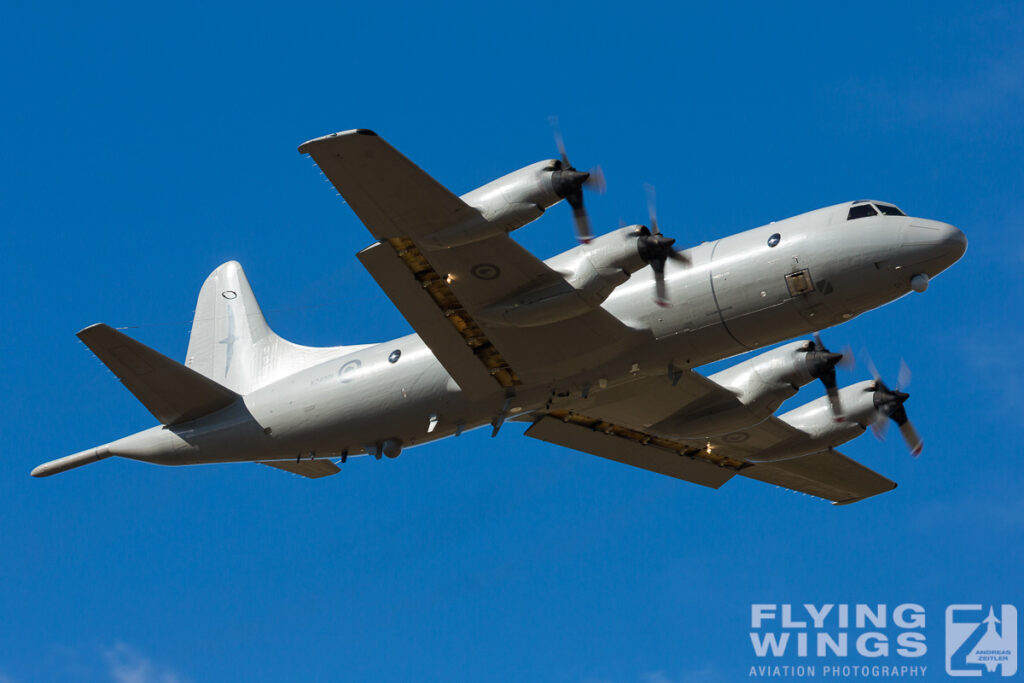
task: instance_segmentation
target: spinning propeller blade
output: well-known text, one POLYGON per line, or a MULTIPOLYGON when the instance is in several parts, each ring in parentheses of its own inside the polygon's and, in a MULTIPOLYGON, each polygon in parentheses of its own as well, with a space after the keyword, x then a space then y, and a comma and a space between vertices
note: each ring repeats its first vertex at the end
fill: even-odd
POLYGON ((843 415, 837 383, 836 368, 845 361, 846 367, 843 368, 848 370, 852 353, 834 353, 826 348, 819 333, 815 331, 813 347, 808 350, 808 361, 813 376, 821 380, 825 388, 833 418, 837 423, 846 420, 843 415))
POLYGON ((642 226, 638 232, 638 248, 640 255, 651 267, 654 273, 655 285, 655 303, 663 307, 671 306, 668 296, 664 273, 665 262, 670 259, 689 265, 689 258, 673 249, 675 238, 667 238, 663 236, 658 225, 656 207, 656 194, 653 186, 645 183, 649 215, 650 229, 642 226))
POLYGON ((549 120, 551 124, 556 145, 561 161, 560 166, 555 172, 553 183, 557 194, 565 198, 572 208, 577 240, 587 244, 592 238, 591 224, 584 205, 583 188, 603 194, 606 188, 605 178, 600 165, 587 172, 578 171, 570 162, 556 116, 550 116, 549 120))
POLYGON ((874 399, 876 418, 871 425, 872 430, 879 439, 884 439, 889 418, 896 423, 905 442, 912 456, 917 457, 923 450, 923 441, 907 415, 904 404, 910 395, 902 390, 910 383, 911 375, 908 365, 901 360, 896 389, 891 389, 885 384, 871 358, 865 353, 868 367, 876 383, 874 399))

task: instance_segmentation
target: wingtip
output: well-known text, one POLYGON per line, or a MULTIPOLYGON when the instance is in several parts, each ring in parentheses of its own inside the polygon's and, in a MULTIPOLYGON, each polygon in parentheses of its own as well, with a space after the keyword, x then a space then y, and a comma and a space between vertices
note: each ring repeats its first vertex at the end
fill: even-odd
POLYGON ((77 338, 83 339, 83 335, 87 336, 90 331, 98 329, 109 328, 107 324, 99 322, 101 323, 95 323, 87 326, 78 331, 76 334, 77 338))
POLYGON ((311 147, 318 143, 345 136, 352 135, 358 135, 374 137, 380 137, 372 129, 352 129, 333 133, 306 141, 298 146, 299 153, 304 154, 310 153, 311 147))

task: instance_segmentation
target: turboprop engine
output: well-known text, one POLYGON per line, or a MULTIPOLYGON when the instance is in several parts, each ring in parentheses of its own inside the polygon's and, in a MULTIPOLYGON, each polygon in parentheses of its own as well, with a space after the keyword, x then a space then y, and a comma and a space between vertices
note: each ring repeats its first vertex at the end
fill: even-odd
POLYGON ((547 260, 546 264, 564 277, 565 282, 553 287, 532 290, 505 301, 498 302, 476 316, 488 321, 526 327, 542 325, 560 321, 584 313, 605 300, 617 286, 623 283, 634 273, 649 264, 664 263, 673 241, 652 233, 645 226, 633 225, 593 238, 582 244, 547 260))
POLYGON ((425 246, 441 249, 464 245, 513 231, 540 217, 546 209, 563 199, 571 206, 577 239, 583 244, 592 240, 590 221, 584 205, 584 189, 601 193, 605 191, 605 180, 600 165, 586 171, 579 171, 570 162, 557 124, 553 120, 556 144, 561 158, 538 162, 508 174, 461 196, 461 200, 475 211, 460 220, 456 215, 454 225, 420 239, 425 246))
POLYGON ((442 249, 460 246, 508 233, 529 223, 541 216, 547 208, 568 197, 577 198, 590 177, 589 173, 564 168, 563 162, 553 159, 535 163, 503 176, 461 196, 460 200, 475 210, 453 224, 422 239, 423 245, 437 249, 442 249))
POLYGON ((685 421, 670 423, 673 433, 697 437, 708 437, 736 431, 757 424, 772 415, 784 401, 794 395, 800 387, 816 379, 834 378, 836 364, 843 358, 843 354, 829 352, 818 342, 806 340, 790 343, 768 351, 710 376, 709 379, 733 392, 736 398, 728 403, 708 405, 697 413, 688 409, 685 421))
POLYGON ((523 226, 541 216, 545 209, 579 190, 589 177, 588 173, 562 170, 560 160, 545 160, 525 167, 494 180, 462 196, 463 201, 477 209, 489 224, 500 227, 505 233, 523 226))
POLYGON ((861 435, 869 426, 877 428, 890 418, 897 424, 912 454, 916 456, 921 452, 922 442, 916 430, 908 418, 903 405, 910 396, 906 393, 888 388, 880 379, 863 381, 839 390, 846 420, 837 421, 833 418, 828 397, 820 398, 779 416, 780 420, 810 436, 810 440, 804 438, 784 442, 757 454, 750 460, 755 461, 766 461, 790 459, 836 447, 861 435))

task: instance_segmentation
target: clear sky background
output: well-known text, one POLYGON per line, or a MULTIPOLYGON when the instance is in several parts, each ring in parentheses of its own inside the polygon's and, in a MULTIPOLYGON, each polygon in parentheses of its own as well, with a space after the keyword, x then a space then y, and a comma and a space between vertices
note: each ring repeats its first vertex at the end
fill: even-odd
MULTIPOLYGON (((751 603, 921 603, 928 613, 928 673, 943 678, 942 615, 947 603, 1023 603, 1024 513, 1020 439, 1022 222, 1024 218, 1024 12, 1020 3, 891 3, 682 6, 674 3, 386 4, 182 3, 7 3, 0 26, 0 155, 3 422, 0 452, 0 681, 440 680, 725 681, 742 679, 755 661, 748 635, 751 603), (229 258, 241 261, 275 331, 299 344, 326 345, 382 341, 410 330, 354 257, 372 238, 296 146, 306 139, 353 127, 371 127, 457 193, 555 153, 547 118, 559 114, 572 160, 581 167, 602 163, 610 190, 589 203, 601 231, 646 218, 642 182, 658 186, 661 228, 685 244, 696 244, 839 201, 873 196, 963 228, 971 243, 966 257, 929 288, 826 333, 830 345, 868 348, 889 378, 904 357, 914 373, 908 410, 927 442, 922 458, 912 460, 895 432, 882 444, 867 434, 842 451, 900 483, 893 492, 844 508, 738 477, 716 492, 526 438, 510 423, 496 440, 483 430, 409 451, 396 461, 351 460, 340 475, 315 482, 251 464, 169 469, 114 459, 41 481, 28 477, 33 466, 152 425, 154 419, 73 336, 83 326, 106 321, 176 359, 184 356, 195 297, 207 273, 229 258)), ((574 245, 569 210, 561 205, 516 235, 545 258, 574 245)), ((862 363, 844 382, 868 378, 862 363)), ((821 395, 813 384, 795 402, 821 395)))

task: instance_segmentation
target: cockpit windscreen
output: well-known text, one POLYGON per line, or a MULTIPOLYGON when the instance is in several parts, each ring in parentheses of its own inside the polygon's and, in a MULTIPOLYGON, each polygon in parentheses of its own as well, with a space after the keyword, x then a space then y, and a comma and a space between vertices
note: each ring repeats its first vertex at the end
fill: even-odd
POLYGON ((868 203, 863 203, 859 204, 855 204, 849 209, 848 220, 852 220, 865 217, 876 216, 877 212, 872 204, 868 203))
POLYGON ((873 203, 863 200, 853 203, 849 211, 847 220, 852 220, 860 218, 876 216, 880 213, 887 216, 906 216, 899 208, 892 205, 880 203, 873 203))
POLYGON ((904 216, 906 215, 898 208, 894 206, 885 204, 878 203, 875 205, 882 214, 892 216, 904 216))

